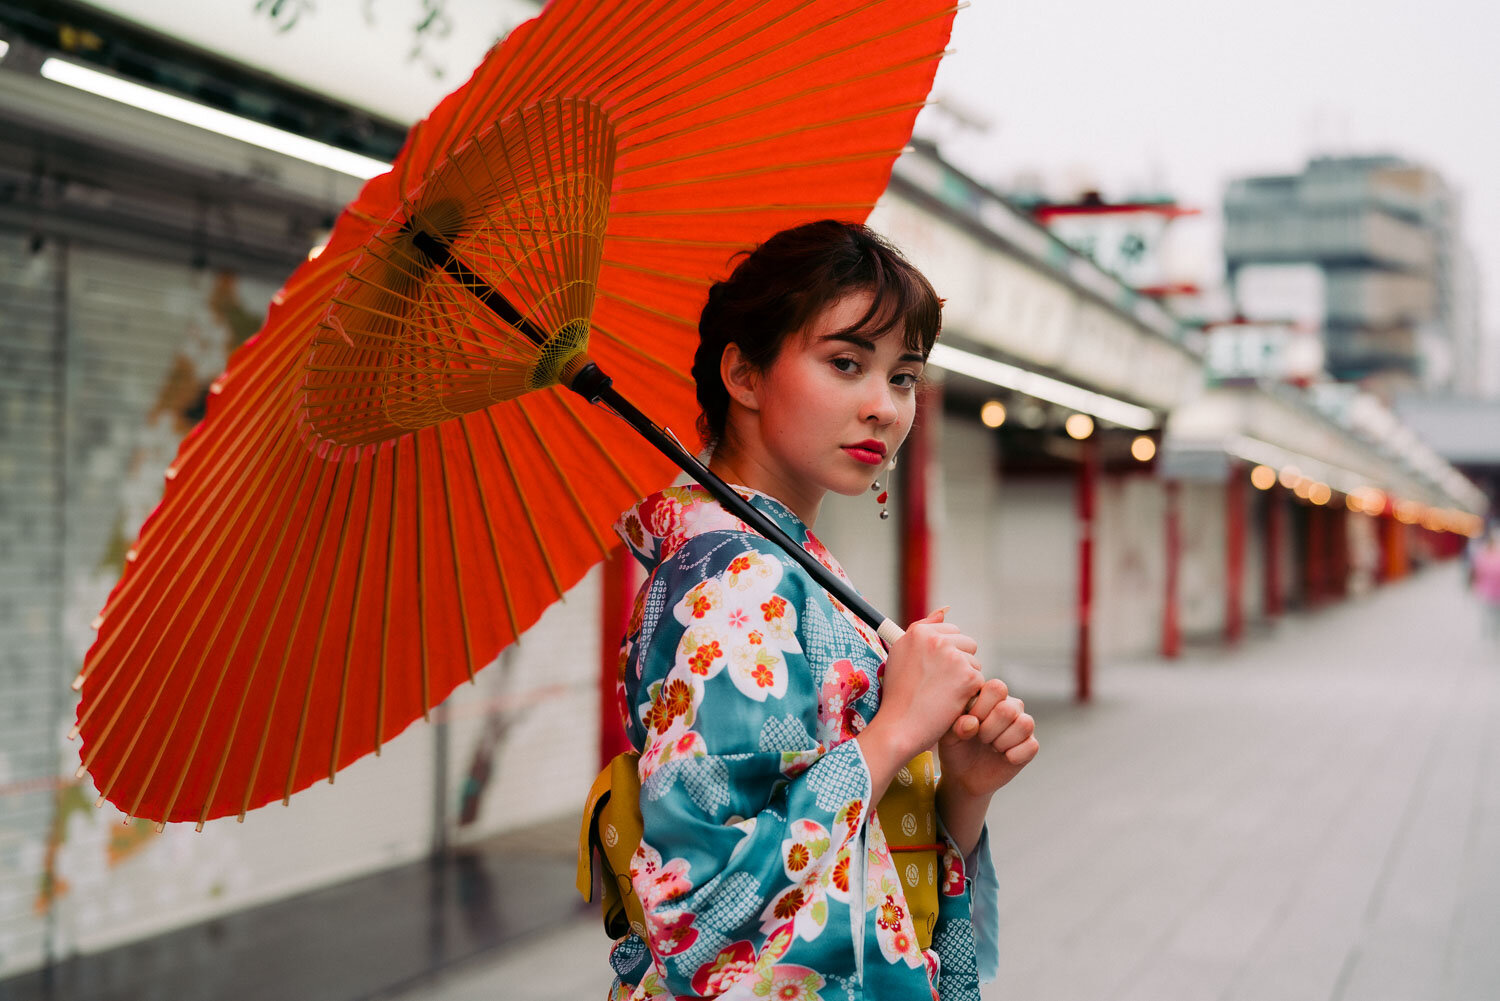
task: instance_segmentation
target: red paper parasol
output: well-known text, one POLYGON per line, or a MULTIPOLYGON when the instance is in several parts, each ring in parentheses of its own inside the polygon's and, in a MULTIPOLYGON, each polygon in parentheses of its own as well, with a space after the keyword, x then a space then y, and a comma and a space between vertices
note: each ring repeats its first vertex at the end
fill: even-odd
POLYGON ((284 798, 379 748, 487 663, 614 547, 607 525, 636 498, 669 482, 676 468, 616 417, 557 384, 593 360, 614 379, 585 393, 624 413, 624 396, 645 401, 657 421, 686 428, 697 413, 689 371, 705 286, 723 274, 731 255, 786 227, 828 216, 863 220, 883 190, 948 39, 955 7, 947 0, 606 3, 558 0, 491 52, 473 77, 416 126, 391 172, 372 180, 341 216, 322 255, 298 269, 274 301, 265 326, 214 385, 205 421, 182 444, 160 505, 142 529, 78 679, 83 763, 105 798, 133 817, 200 823, 284 798))

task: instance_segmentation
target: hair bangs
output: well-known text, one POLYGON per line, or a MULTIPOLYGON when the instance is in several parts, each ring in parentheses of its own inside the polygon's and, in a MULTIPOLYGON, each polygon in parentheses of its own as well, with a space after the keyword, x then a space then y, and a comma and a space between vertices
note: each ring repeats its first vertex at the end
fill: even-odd
POLYGON ((871 302, 864 315, 840 333, 862 333, 876 339, 899 327, 905 349, 926 359, 941 329, 941 299, 923 274, 902 257, 881 246, 880 251, 869 254, 866 260, 871 275, 868 283, 861 282, 848 287, 871 292, 871 302))

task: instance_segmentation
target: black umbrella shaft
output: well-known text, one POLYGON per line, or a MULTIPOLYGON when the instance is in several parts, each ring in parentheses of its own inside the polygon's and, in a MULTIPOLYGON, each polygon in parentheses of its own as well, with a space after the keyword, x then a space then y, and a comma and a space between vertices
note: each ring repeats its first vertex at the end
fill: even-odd
POLYGON ((652 421, 609 385, 607 376, 604 385, 585 395, 605 404, 644 436, 654 446, 708 490, 722 505, 760 534, 780 547, 809 573, 816 582, 873 628, 880 631, 888 619, 856 592, 852 585, 832 572, 770 519, 680 445, 676 439, 652 421))

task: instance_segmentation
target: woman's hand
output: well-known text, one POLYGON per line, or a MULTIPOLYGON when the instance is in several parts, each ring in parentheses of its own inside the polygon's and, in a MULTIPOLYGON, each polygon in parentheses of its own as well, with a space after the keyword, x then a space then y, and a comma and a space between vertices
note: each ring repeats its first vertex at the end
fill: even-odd
POLYGON ((944 783, 952 791, 970 797, 987 797, 1008 782, 1035 757, 1039 749, 1033 717, 1025 713, 1022 700, 1010 695, 1006 684, 998 678, 985 681, 971 707, 957 719, 938 744, 944 783))
POLYGON ((942 774, 936 802, 946 830, 965 858, 973 852, 980 838, 991 797, 1035 757, 1038 750, 1033 717, 1025 713, 1022 701, 1009 695, 1006 684, 999 679, 986 680, 970 708, 957 719, 938 745, 942 774))
POLYGON ((945 609, 941 609, 911 624, 905 635, 891 646, 883 674, 880 708, 865 732, 876 729, 900 760, 899 765, 936 744, 960 716, 969 700, 978 694, 984 679, 975 659, 977 643, 954 626, 944 621, 945 609))

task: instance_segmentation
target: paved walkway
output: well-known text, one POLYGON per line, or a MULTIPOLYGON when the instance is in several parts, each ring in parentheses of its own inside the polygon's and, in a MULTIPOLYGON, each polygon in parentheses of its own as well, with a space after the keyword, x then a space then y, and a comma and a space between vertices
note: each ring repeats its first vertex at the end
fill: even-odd
MULTIPOLYGON (((998 797, 990 817, 1002 879, 1002 981, 986 988, 984 998, 1047 1001, 1474 1001, 1500 997, 1500 641, 1483 640, 1478 612, 1461 592, 1458 566, 1448 566, 1312 615, 1294 617, 1232 651, 1190 652, 1177 663, 1112 664, 1100 670, 1093 705, 1035 704, 1043 752, 1022 778, 998 797)), ((400 995, 401 1001, 473 1001, 602 998, 607 981, 602 934, 591 914, 400 995)))

